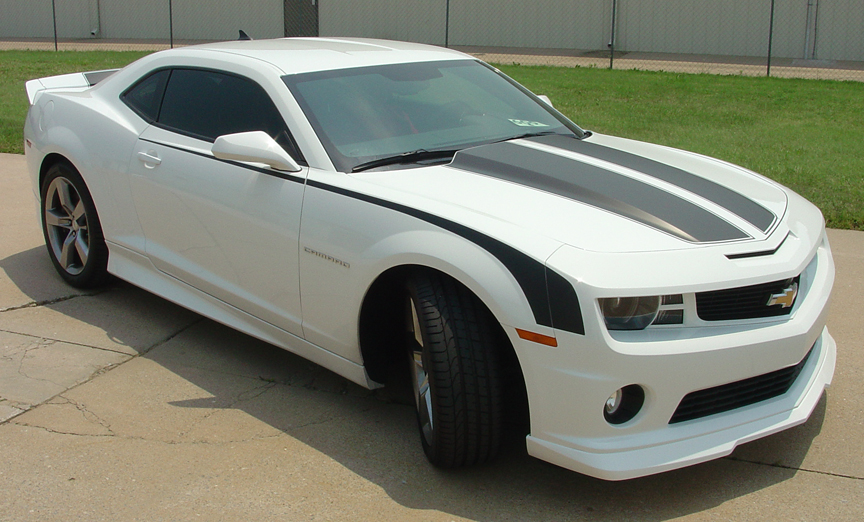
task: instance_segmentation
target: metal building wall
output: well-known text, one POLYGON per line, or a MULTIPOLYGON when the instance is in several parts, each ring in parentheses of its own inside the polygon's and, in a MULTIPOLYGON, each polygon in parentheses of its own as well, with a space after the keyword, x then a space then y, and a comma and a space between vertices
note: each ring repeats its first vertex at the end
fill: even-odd
MULTIPOLYGON (((766 2, 754 2, 750 0, 665 0, 661 2, 649 0, 623 0, 618 2, 619 8, 616 47, 625 51, 743 56, 766 56, 770 23, 770 4, 766 2)), ((776 2, 773 48, 773 55, 777 57, 803 57, 805 34, 807 0, 787 1, 776 2)))
POLYGON ((379 38, 443 45, 445 40, 446 0, 320 0, 319 7, 320 36, 345 36, 379 38))
POLYGON ((815 58, 819 59, 842 60, 864 60, 864 6, 862 0, 820 0, 818 4, 815 58))

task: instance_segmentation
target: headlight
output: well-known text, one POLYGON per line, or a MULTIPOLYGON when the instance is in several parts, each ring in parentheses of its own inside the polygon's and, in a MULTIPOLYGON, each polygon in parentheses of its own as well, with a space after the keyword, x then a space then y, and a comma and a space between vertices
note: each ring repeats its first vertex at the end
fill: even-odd
POLYGON ((661 302, 660 296, 651 296, 647 297, 605 298, 599 299, 600 306, 607 328, 611 330, 640 330, 645 328, 653 322, 657 316, 661 302))

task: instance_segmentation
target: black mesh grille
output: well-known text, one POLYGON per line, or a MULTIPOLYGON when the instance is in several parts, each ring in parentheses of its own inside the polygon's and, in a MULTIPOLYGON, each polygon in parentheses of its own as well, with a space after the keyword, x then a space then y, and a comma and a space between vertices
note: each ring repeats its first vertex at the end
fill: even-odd
POLYGON ((791 312, 792 306, 784 307, 779 304, 771 306, 767 305, 772 295, 782 293, 794 283, 798 283, 799 277, 796 278, 749 286, 709 292, 696 293, 697 315, 704 321, 734 320, 771 317, 787 315, 791 312))
POLYGON ((794 366, 785 368, 774 372, 703 390, 692 392, 684 397, 669 422, 671 424, 695 419, 731 410, 766 400, 786 393, 800 373, 810 355, 809 352, 803 360, 794 366))

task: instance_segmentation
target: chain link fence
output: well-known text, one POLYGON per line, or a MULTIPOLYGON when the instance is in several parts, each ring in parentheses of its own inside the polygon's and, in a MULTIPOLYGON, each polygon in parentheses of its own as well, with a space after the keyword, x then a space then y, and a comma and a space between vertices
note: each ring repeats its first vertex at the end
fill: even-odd
POLYGON ((459 49, 489 62, 537 65, 578 66, 702 73, 760 75, 864 81, 864 0, 535 0, 529 3, 522 0, 253 0, 243 3, 225 0, 0 0, 0 48, 146 50, 237 38, 240 29, 257 39, 287 36, 346 36, 392 39, 434 44, 459 49))

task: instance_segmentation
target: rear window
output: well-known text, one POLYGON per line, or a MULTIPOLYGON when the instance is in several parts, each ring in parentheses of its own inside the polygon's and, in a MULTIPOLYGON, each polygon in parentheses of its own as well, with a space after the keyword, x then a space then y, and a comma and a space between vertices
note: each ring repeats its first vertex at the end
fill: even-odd
POLYGON ((154 73, 146 77, 137 83, 122 96, 123 101, 138 114, 147 121, 152 123, 157 120, 159 108, 170 71, 166 69, 154 73))

